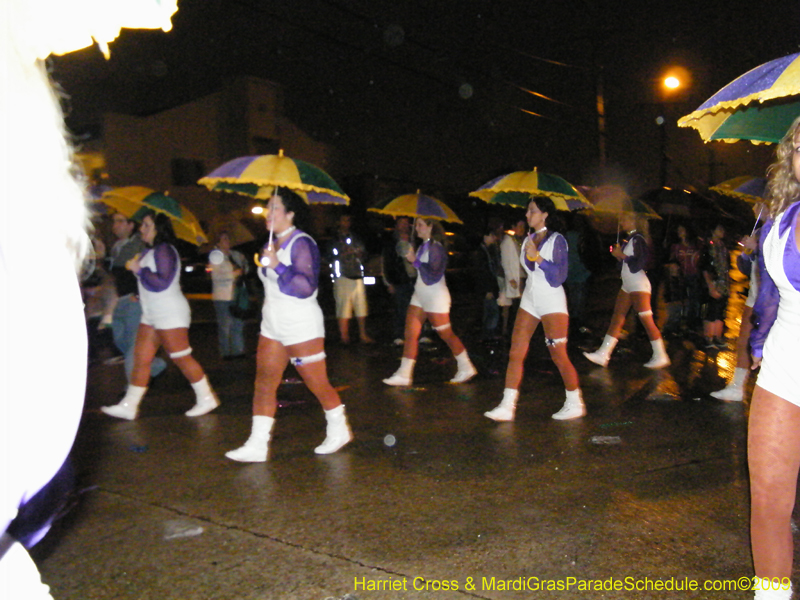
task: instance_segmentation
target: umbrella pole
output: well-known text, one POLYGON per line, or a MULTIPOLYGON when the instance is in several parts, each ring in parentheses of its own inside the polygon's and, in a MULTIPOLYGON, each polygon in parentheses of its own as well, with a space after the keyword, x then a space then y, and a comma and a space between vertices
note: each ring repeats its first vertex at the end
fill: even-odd
POLYGON ((762 202, 760 205, 760 209, 750 236, 751 237, 753 236, 757 228, 760 221, 760 219, 762 215, 764 206, 762 202))
MULTIPOLYGON (((274 222, 271 218, 270 221, 270 226, 268 242, 268 248, 271 249, 272 247, 272 243, 274 231, 274 222)), ((277 188, 274 188, 273 195, 271 199, 274 200, 276 193, 277 188)), ((268 214, 268 219, 270 216, 268 212, 268 214)))

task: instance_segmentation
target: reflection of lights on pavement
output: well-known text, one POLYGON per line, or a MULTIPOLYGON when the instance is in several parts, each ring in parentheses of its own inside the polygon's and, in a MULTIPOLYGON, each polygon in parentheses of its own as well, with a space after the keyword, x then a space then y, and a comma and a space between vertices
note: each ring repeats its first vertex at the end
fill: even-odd
POLYGON ((396 441, 396 440, 395 436, 391 434, 387 434, 384 438, 383 442, 387 447, 391 447, 395 445, 396 441))

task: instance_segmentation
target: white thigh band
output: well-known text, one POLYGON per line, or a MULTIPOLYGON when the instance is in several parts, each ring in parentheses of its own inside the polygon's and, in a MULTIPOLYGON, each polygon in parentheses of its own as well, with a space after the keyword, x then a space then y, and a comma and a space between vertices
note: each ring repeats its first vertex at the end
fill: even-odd
POLYGON ((443 331, 449 328, 451 328, 451 324, 450 323, 446 323, 446 324, 440 326, 436 326, 432 328, 438 332, 443 331))
POLYGON ((649 311, 639 312, 638 315, 640 317, 652 316, 653 314, 652 310, 647 310, 649 311))
POLYGON ((546 346, 551 347, 553 347, 559 344, 566 344, 568 340, 569 339, 565 337, 563 338, 558 338, 554 339, 545 337, 546 346))
POLYGON ((291 357, 290 362, 295 366, 302 366, 308 364, 325 360, 326 354, 324 351, 310 356, 300 357, 291 357))
POLYGON ((170 358, 174 359, 183 357, 188 355, 192 353, 192 349, 191 347, 187 347, 186 349, 177 352, 171 353, 169 354, 170 358))

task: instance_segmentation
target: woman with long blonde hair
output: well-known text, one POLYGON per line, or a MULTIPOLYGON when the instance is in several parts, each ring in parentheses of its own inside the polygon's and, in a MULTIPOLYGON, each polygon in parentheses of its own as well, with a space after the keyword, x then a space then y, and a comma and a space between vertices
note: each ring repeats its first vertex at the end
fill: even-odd
POLYGON ((750 406, 748 438, 748 458, 751 500, 751 544, 756 577, 755 600, 789 600, 792 595, 791 583, 793 550, 791 517, 795 502, 800 456, 800 372, 797 368, 797 341, 800 336, 800 158, 800 118, 797 118, 777 148, 777 160, 769 167, 767 195, 770 207, 770 218, 760 232, 759 293, 753 311, 756 316, 754 328, 750 338, 754 369, 760 367, 750 406))

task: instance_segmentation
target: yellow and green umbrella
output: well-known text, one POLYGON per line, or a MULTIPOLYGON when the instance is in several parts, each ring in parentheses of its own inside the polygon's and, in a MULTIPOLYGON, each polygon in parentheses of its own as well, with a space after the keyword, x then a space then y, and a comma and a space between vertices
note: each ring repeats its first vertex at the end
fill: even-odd
POLYGON ((376 207, 369 208, 368 211, 396 217, 403 216, 418 218, 434 219, 454 223, 463 224, 456 214, 443 201, 421 193, 418 189, 417 193, 401 195, 376 207))
POLYGON ((187 209, 178 203, 174 198, 146 187, 136 186, 130 186, 108 190, 101 195, 98 201, 114 209, 130 219, 140 221, 146 211, 150 210, 165 214, 170 218, 176 237, 198 246, 208 241, 197 218, 187 209))
POLYGON ((197 182, 213 191, 222 191, 233 192, 259 199, 270 199, 276 187, 285 187, 297 193, 310 204, 321 203, 348 205, 350 199, 334 180, 323 170, 302 160, 286 157, 281 149, 278 155, 264 155, 240 157, 225 163, 197 182))
POLYGON ((696 128, 704 141, 720 140, 730 142, 748 140, 754 143, 779 143, 794 120, 800 113, 800 52, 773 60, 753 69, 722 88, 693 112, 679 119, 678 126, 696 128))
POLYGON ((531 171, 518 171, 495 178, 469 194, 489 203, 498 204, 506 204, 526 208, 532 196, 547 196, 554 202, 556 209, 568 211, 593 208, 591 204, 578 189, 559 176, 540 172, 535 168, 531 171))

